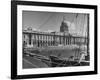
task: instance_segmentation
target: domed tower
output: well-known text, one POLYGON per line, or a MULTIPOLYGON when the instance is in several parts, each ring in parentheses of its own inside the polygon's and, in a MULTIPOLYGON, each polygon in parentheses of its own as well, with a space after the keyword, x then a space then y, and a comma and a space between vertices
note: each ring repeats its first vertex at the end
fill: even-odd
POLYGON ((63 32, 68 33, 69 32, 68 27, 68 25, 65 21, 65 17, 63 17, 63 20, 60 27, 60 32, 63 32))

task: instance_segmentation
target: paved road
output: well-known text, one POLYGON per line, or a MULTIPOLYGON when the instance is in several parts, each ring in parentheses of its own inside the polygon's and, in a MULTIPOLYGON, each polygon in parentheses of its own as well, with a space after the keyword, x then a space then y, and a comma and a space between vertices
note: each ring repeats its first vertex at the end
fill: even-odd
POLYGON ((43 68, 48 67, 45 63, 41 62, 42 61, 33 57, 28 56, 24 56, 23 59, 23 68, 43 68))

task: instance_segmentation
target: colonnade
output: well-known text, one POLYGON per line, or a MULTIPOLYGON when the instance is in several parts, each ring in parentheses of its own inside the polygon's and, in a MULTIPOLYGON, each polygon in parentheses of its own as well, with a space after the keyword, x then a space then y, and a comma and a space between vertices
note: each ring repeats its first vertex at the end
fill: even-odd
POLYGON ((66 35, 61 35, 49 34, 51 33, 47 34, 35 33, 23 33, 23 43, 25 46, 29 45, 39 47, 53 46, 65 45, 63 46, 74 44, 87 44, 87 38, 85 37, 77 37, 68 35, 64 36, 66 35))

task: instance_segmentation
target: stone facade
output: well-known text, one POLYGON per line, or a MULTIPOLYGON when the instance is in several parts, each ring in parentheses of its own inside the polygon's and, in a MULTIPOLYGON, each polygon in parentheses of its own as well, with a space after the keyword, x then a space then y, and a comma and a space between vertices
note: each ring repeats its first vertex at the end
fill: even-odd
POLYGON ((28 31, 23 31, 23 45, 25 46, 38 47, 53 46, 60 46, 60 45, 64 46, 74 44, 87 44, 87 38, 85 37, 68 35, 68 34, 61 32, 49 32, 51 33, 47 32, 42 32, 34 31, 30 31, 26 30, 28 31))

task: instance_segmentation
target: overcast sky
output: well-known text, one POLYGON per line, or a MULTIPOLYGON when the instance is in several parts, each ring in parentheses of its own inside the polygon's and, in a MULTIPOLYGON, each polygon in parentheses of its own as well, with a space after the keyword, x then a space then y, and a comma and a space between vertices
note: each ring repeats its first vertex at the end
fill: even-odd
POLYGON ((78 15, 75 13, 63 13, 49 12, 45 12, 31 11, 23 11, 22 16, 22 23, 23 29, 30 27, 31 27, 35 30, 46 31, 55 31, 59 32, 60 30, 61 23, 63 19, 63 17, 65 17, 65 21, 68 25, 69 26, 69 30, 70 34, 76 34, 84 36, 86 35, 87 25, 87 15, 85 14, 78 14, 78 15))

